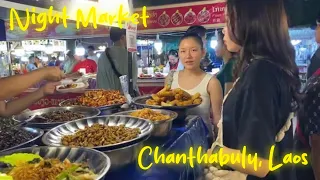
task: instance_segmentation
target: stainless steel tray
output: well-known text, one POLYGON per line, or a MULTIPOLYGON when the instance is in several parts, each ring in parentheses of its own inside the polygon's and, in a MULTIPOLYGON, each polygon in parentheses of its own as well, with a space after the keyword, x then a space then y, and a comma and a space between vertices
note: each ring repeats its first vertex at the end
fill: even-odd
POLYGON ((115 126, 124 125, 129 128, 138 128, 142 131, 139 136, 131 140, 115 144, 103 146, 98 146, 93 148, 102 151, 104 151, 113 149, 127 146, 128 144, 139 142, 139 140, 146 136, 150 135, 154 127, 153 123, 148 120, 126 116, 122 116, 102 116, 98 117, 81 119, 79 120, 66 123, 52 129, 48 132, 42 137, 42 141, 45 145, 52 146, 61 146, 61 140, 63 136, 73 134, 77 131, 81 129, 85 129, 86 126, 91 126, 97 123, 106 125, 111 126, 115 126))
POLYGON ((19 115, 15 116, 13 116, 13 120, 17 121, 21 123, 26 122, 28 127, 33 127, 47 130, 62 124, 66 122, 56 122, 44 123, 32 122, 36 116, 37 115, 42 115, 51 112, 55 111, 68 110, 74 112, 83 114, 85 117, 86 118, 98 116, 101 113, 99 109, 87 107, 77 106, 71 106, 67 107, 55 107, 40 109, 23 113, 19 115))
MULTIPOLYGON (((160 124, 169 122, 175 120, 178 116, 179 115, 175 112, 170 110, 160 109, 152 109, 152 110, 160 113, 165 115, 169 115, 171 118, 167 120, 152 121, 152 120, 148 119, 146 120, 150 120, 151 121, 155 124, 160 124)), ((139 109, 135 110, 125 111, 113 114, 114 115, 123 115, 133 117, 129 115, 133 112, 135 112, 140 110, 142 109, 139 109)))
POLYGON ((184 110, 196 107, 199 105, 180 106, 163 106, 151 105, 147 105, 146 102, 148 99, 151 99, 151 95, 143 95, 145 96, 140 96, 133 99, 133 104, 137 105, 138 106, 146 107, 156 109, 166 109, 175 111, 176 110, 184 110))
POLYGON ((44 131, 40 129, 34 128, 25 127, 21 127, 21 130, 30 132, 31 133, 35 135, 36 136, 32 139, 23 143, 6 149, 0 150, 0 154, 1 153, 12 150, 20 148, 29 147, 35 145, 37 140, 44 134, 44 131))
MULTIPOLYGON (((105 106, 95 107, 98 109, 102 111, 102 110, 106 110, 110 109, 119 108, 124 104, 126 103, 119 103, 121 104, 117 104, 105 106)), ((60 103, 59 104, 60 107, 64 107, 68 105, 65 105, 66 103, 76 101, 74 100, 65 100, 60 103)), ((75 106, 79 106, 80 105, 73 105, 75 106)), ((82 107, 87 107, 85 106, 80 106, 82 107)))
MULTIPOLYGON (((151 110, 159 112, 165 115, 169 115, 171 118, 167 120, 155 121, 150 120, 154 123, 154 128, 152 133, 151 134, 152 136, 157 137, 163 137, 168 135, 172 128, 172 121, 176 119, 177 119, 178 115, 179 114, 173 111, 161 109, 153 109, 151 110)), ((126 111, 117 113, 113 114, 115 115, 123 115, 130 116, 130 113, 137 111, 139 111, 139 109, 137 110, 126 111)))
POLYGON ((91 170, 95 171, 94 172, 97 176, 96 180, 102 180, 111 167, 111 162, 109 157, 105 154, 96 150, 85 148, 81 148, 59 147, 53 147, 42 146, 38 147, 34 147, 24 148, 6 152, 4 153, 0 153, 0 156, 10 155, 16 153, 28 153, 37 154, 44 158, 56 158, 62 161, 66 159, 70 160, 71 162, 75 162, 77 163, 82 162, 86 162, 91 170))

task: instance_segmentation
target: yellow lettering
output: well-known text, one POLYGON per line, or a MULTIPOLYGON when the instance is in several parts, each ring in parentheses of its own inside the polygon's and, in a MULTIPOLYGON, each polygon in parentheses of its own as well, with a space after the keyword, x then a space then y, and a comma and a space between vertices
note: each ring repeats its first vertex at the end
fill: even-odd
POLYGON ((176 154, 172 153, 168 155, 166 159, 166 164, 176 163, 175 162, 175 157, 174 159, 175 155, 176 154))
POLYGON ((288 154, 286 154, 283 159, 283 163, 286 164, 292 163, 292 153, 288 154))
POLYGON ((89 23, 91 18, 92 18, 93 23, 93 27, 96 28, 97 28, 96 17, 96 9, 95 7, 91 7, 90 12, 89 10, 89 14, 86 20, 85 21, 84 15, 82 11, 83 10, 78 9, 77 12, 77 21, 76 26, 78 30, 80 27, 80 22, 81 22, 83 27, 85 28, 87 27, 89 23))
POLYGON ((105 13, 101 15, 100 14, 98 22, 101 23, 106 23, 108 20, 108 13, 105 13))
POLYGON ((209 158, 209 164, 219 163, 218 162, 218 154, 211 154, 209 158))
POLYGON ((35 9, 33 6, 32 11, 31 18, 31 22, 32 24, 36 24, 37 23, 36 20, 35 9))
POLYGON ((142 148, 138 155, 138 165, 141 169, 146 170, 150 169, 153 163, 150 163, 149 166, 144 166, 142 162, 143 160, 143 155, 144 151, 149 150, 149 155, 153 154, 152 153, 152 148, 150 146, 146 146, 142 148))
POLYGON ((197 151, 197 157, 196 157, 198 164, 202 164, 203 162, 207 164, 208 162, 208 154, 206 153, 202 155, 202 147, 199 147, 197 151))
POLYGON ((179 164, 181 161, 182 158, 182 163, 185 164, 186 164, 187 158, 186 154, 177 154, 176 160, 176 164, 179 164))
POLYGON ((307 156, 309 156, 305 153, 303 153, 301 157, 302 157, 302 164, 304 165, 308 165, 307 156))
POLYGON ((109 23, 111 26, 116 18, 116 15, 112 16, 110 14, 109 19, 109 23))
POLYGON ((40 13, 37 17, 37 21, 38 23, 42 23, 42 27, 40 28, 36 28, 36 31, 40 31, 40 32, 46 29, 47 25, 47 15, 44 13, 40 13))
POLYGON ((269 166, 269 170, 272 171, 274 171, 278 169, 284 165, 282 164, 278 164, 277 166, 273 166, 273 156, 275 147, 274 144, 271 148, 269 156, 269 164, 268 162, 269 166))
POLYGON ((222 147, 219 151, 219 162, 221 167, 222 167, 227 164, 230 160, 230 156, 227 154, 223 154, 223 149, 222 147))
POLYGON ((53 24, 54 20, 57 24, 60 23, 60 16, 57 12, 54 16, 53 18, 52 16, 53 6, 50 6, 48 14, 48 20, 50 24, 53 24))
POLYGON ((231 164, 236 164, 236 163, 240 164, 240 156, 238 153, 235 158, 235 154, 231 154, 231 164))
POLYGON ((17 12, 14 8, 11 8, 10 11, 10 30, 13 30, 14 28, 14 19, 16 18, 19 28, 23 31, 26 31, 28 28, 30 23, 30 19, 28 18, 30 18, 29 11, 30 10, 26 9, 26 20, 25 25, 22 25, 21 19, 20 18, 17 12))
POLYGON ((253 164, 255 172, 256 170, 257 172, 258 164, 258 156, 256 152, 254 156, 253 159, 251 154, 248 155, 248 164, 252 165, 253 164))
POLYGON ((68 16, 67 15, 67 8, 65 7, 64 6, 62 14, 63 24, 66 29, 67 27, 67 19, 70 17, 68 16))
POLYGON ((159 147, 157 147, 155 148, 154 157, 155 162, 157 165, 160 161, 160 159, 163 165, 165 162, 165 155, 164 154, 160 154, 160 156, 158 155, 159 153, 159 147))
POLYGON ((246 168, 246 146, 244 146, 242 152, 241 151, 242 158, 241 162, 243 170, 244 169, 246 168))
POLYGON ((118 13, 118 24, 119 28, 122 28, 122 22, 124 21, 128 21, 129 19, 125 16, 128 16, 128 12, 123 14, 123 5, 120 5, 120 7, 118 13))
POLYGON ((296 154, 293 158, 293 163, 296 164, 300 163, 301 159, 301 157, 297 155, 296 154))
POLYGON ((139 24, 138 17, 139 19, 139 14, 138 13, 135 13, 131 16, 130 21, 134 24, 139 24))
POLYGON ((147 18, 149 18, 149 16, 147 14, 146 6, 143 6, 142 12, 142 16, 140 17, 143 21, 144 28, 145 27, 147 27, 147 18))
POLYGON ((194 159, 197 157, 193 155, 193 147, 190 147, 189 151, 189 155, 188 160, 189 158, 190 167, 194 168, 194 164, 193 159, 194 159))

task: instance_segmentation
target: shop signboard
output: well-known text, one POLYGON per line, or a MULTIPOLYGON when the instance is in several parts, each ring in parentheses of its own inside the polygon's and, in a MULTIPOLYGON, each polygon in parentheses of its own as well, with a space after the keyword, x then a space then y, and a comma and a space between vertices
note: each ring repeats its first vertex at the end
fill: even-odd
POLYGON ((127 24, 126 22, 126 34, 127 48, 129 52, 137 52, 137 25, 128 22, 127 24))
MULTIPOLYGON (((91 23, 86 27, 80 27, 78 30, 76 27, 76 22, 72 20, 67 20, 68 25, 66 29, 62 23, 56 24, 58 23, 48 24, 47 23, 47 27, 42 31, 41 32, 36 30, 36 28, 41 28, 41 24, 30 24, 28 29, 25 31, 21 30, 17 24, 17 21, 14 22, 14 26, 13 30, 10 30, 10 23, 8 19, 5 23, 6 36, 6 40, 9 41, 14 41, 30 39, 65 39, 77 37, 95 37, 108 36, 109 34, 109 28, 111 27, 101 25, 97 25, 97 28, 94 28, 91 23)), ((23 25, 26 19, 22 19, 22 23, 23 25)))
MULTIPOLYGON (((138 25, 138 33, 144 33, 176 31, 184 31, 189 27, 193 25, 201 25, 208 28, 218 28, 224 26, 225 22, 225 8, 226 4, 225 0, 216 0, 214 1, 204 1, 189 3, 184 3, 172 5, 158 6, 151 7, 147 7, 147 14, 149 17, 147 20, 147 27, 144 27, 140 22, 138 25)), ((141 14, 143 9, 135 9, 135 13, 141 14)))

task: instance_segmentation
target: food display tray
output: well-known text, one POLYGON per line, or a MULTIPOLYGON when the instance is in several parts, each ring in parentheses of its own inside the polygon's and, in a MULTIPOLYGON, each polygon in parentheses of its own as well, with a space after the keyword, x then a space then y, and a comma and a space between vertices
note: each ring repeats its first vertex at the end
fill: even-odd
POLYGON ((40 129, 36 128, 22 127, 21 128, 22 131, 27 131, 31 133, 36 136, 34 138, 30 140, 15 146, 2 150, 0 150, 0 154, 1 153, 8 151, 9 151, 20 148, 29 147, 35 145, 36 145, 37 142, 36 142, 44 133, 44 131, 40 129))
POLYGON ((33 127, 43 129, 47 131, 55 127, 64 123, 66 122, 56 122, 44 123, 32 122, 36 117, 38 115, 42 115, 50 112, 57 111, 61 111, 68 110, 76 113, 80 113, 84 115, 85 117, 86 118, 98 116, 101 113, 99 109, 87 107, 77 106, 71 106, 67 107, 53 107, 35 110, 33 111, 29 111, 16 116, 13 116, 13 120, 17 121, 21 123, 25 122, 27 127, 33 127))
POLYGON ((171 110, 175 111, 176 110, 180 111, 185 110, 196 107, 199 105, 197 104, 186 106, 165 106, 151 105, 147 105, 146 102, 147 100, 152 98, 151 95, 143 95, 145 96, 140 96, 133 99, 133 104, 138 106, 151 108, 158 109, 164 109, 171 110))
MULTIPOLYGON (((119 108, 124 104, 126 103, 119 103, 121 104, 116 104, 103 106, 95 107, 101 111, 103 111, 111 109, 119 108)), ((65 100, 60 103, 59 104, 60 107, 64 107, 68 105, 65 105, 66 103, 76 101, 74 100, 65 100)), ((82 106, 80 105, 73 105, 76 106, 82 106)), ((81 107, 85 107, 87 106, 83 106, 81 107)), ((72 104, 71 106, 73 106, 72 104)))
POLYGON ((63 124, 52 129, 48 132, 42 137, 42 141, 45 145, 50 146, 62 146, 61 140, 63 136, 68 135, 72 135, 77 131, 89 126, 90 128, 94 124, 98 123, 103 125, 114 126, 124 125, 128 128, 139 128, 141 132, 138 137, 130 140, 110 145, 93 147, 93 148, 103 152, 106 151, 124 147, 140 141, 145 137, 149 136, 153 130, 154 126, 152 122, 148 120, 137 118, 126 116, 119 116, 121 115, 116 116, 112 115, 113 116, 102 116, 91 118, 87 118, 74 121, 63 124))
POLYGON ((33 147, 18 149, 1 153, 0 152, 0 156, 4 156, 9 155, 16 153, 28 153, 37 154, 42 157, 46 159, 48 158, 53 159, 58 159, 63 162, 66 158, 67 159, 71 162, 80 163, 78 162, 83 162, 87 163, 89 167, 97 176, 96 180, 103 180, 107 172, 110 170, 111 164, 110 158, 105 154, 96 150, 92 149, 84 148, 57 147, 37 146, 39 147, 33 147))
MULTIPOLYGON (((154 125, 154 127, 153 131, 151 135, 153 136, 162 137, 167 136, 170 131, 172 127, 172 121, 176 119, 177 119, 178 115, 179 114, 173 111, 161 109, 152 109, 152 110, 160 113, 164 115, 169 115, 170 117, 170 119, 166 120, 152 121, 154 125)), ((113 114, 116 115, 122 115, 131 116, 129 115, 133 112, 140 111, 138 110, 133 110, 129 111, 125 111, 113 114)))

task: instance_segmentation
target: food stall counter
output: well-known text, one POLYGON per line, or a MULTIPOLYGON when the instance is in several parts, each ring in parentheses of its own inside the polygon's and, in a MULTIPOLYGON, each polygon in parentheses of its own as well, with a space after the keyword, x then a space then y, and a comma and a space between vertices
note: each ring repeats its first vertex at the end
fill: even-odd
POLYGON ((140 90, 141 95, 151 94, 156 93, 161 90, 164 86, 165 79, 163 78, 145 78, 147 79, 138 78, 137 81, 137 85, 139 88, 139 92, 140 90))

